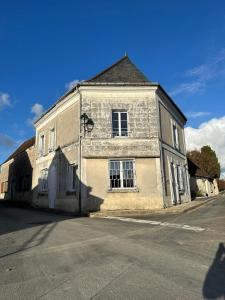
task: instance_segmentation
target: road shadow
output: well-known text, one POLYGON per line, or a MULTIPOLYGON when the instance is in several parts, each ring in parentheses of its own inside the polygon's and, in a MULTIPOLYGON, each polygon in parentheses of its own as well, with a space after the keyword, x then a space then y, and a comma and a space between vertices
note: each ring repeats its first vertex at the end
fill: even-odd
POLYGON ((15 206, 8 202, 2 202, 0 205, 0 234, 1 244, 0 255, 0 259, 15 254, 25 251, 29 249, 37 247, 43 244, 48 238, 55 229, 60 222, 70 219, 74 219, 73 216, 59 214, 55 214, 45 211, 40 211, 35 209, 27 208, 23 208, 15 206), (8 234, 26 230, 28 231, 23 235, 27 237, 24 239, 20 236, 19 240, 17 237, 17 243, 12 242, 12 247, 5 247, 3 243, 14 239, 15 235, 6 235, 8 234))
POLYGON ((219 299, 217 298, 225 299, 225 248, 223 243, 220 243, 217 250, 215 257, 211 266, 207 273, 204 283, 202 293, 203 291, 203 298, 206 299, 219 299))

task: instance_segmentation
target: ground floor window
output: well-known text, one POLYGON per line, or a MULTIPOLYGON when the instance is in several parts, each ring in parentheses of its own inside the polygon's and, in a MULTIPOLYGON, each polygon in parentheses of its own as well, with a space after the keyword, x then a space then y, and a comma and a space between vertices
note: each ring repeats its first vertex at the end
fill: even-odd
POLYGON ((110 180, 110 188, 114 189, 119 188, 133 188, 135 187, 134 178, 134 160, 110 160, 109 166, 110 180))
POLYGON ((67 179, 67 190, 70 191, 75 191, 76 189, 76 166, 74 164, 70 164, 69 166, 68 164, 67 179))
POLYGON ((39 191, 42 192, 47 191, 48 189, 48 169, 44 169, 42 170, 41 171, 41 175, 39 179, 39 191))
POLYGON ((182 166, 178 165, 177 168, 178 185, 179 189, 179 193, 182 194, 183 194, 185 190, 184 177, 184 168, 182 166))

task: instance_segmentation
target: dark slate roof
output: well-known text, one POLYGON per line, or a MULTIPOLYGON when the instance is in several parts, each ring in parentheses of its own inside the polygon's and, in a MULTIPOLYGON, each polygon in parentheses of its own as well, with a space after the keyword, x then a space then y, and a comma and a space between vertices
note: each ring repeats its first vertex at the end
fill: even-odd
POLYGON ((191 158, 189 157, 187 158, 188 162, 188 168, 190 176, 197 177, 207 178, 211 178, 212 177, 191 158))
POLYGON ((163 93, 167 95, 171 102, 178 111, 181 114, 185 121, 188 119, 186 117, 172 99, 160 85, 160 84, 152 82, 134 65, 127 55, 109 67, 93 77, 88 80, 85 80, 78 83, 57 100, 53 105, 38 118, 35 122, 36 123, 52 109, 61 101, 67 96, 77 89, 81 86, 102 85, 126 85, 133 86, 131 85, 144 86, 156 86, 161 89, 163 93))
POLYGON ((9 156, 4 163, 8 161, 13 158, 14 158, 29 148, 35 144, 35 137, 33 137, 29 139, 24 142, 9 156))
POLYGON ((114 64, 92 78, 86 81, 86 82, 95 83, 150 83, 150 82, 147 78, 131 61, 128 56, 124 56, 124 57, 115 63, 114 64))

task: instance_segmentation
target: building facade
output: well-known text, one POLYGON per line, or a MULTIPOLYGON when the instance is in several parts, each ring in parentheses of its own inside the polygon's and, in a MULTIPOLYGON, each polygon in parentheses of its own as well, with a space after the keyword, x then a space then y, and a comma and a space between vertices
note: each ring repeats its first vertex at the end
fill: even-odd
POLYGON ((36 157, 32 186, 33 192, 33 205, 41 207, 48 207, 77 213, 104 210, 131 209, 156 209, 190 201, 189 178, 187 165, 184 132, 183 128, 186 122, 186 118, 177 106, 159 84, 149 81, 126 56, 113 65, 89 80, 81 82, 74 87, 61 98, 36 122, 36 143, 35 147, 36 157))
POLYGON ((24 202, 31 204, 32 200, 32 175, 35 161, 34 156, 35 151, 34 147, 35 143, 35 139, 34 137, 21 144, 11 156, 1 165, 0 176, 0 199, 24 202))
POLYGON ((189 157, 188 158, 188 165, 190 177, 190 186, 191 194, 192 198, 203 196, 206 197, 215 196, 219 194, 218 183, 217 185, 217 180, 208 175, 206 171, 199 166, 194 160, 189 157))

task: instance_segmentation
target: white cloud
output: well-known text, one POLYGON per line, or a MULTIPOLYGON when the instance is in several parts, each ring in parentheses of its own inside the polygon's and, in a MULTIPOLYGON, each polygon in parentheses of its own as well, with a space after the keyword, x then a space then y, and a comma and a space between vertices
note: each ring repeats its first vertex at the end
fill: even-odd
POLYGON ((11 106, 10 96, 9 94, 0 92, 0 110, 7 106, 11 106))
POLYGON ((201 124, 198 128, 188 127, 185 128, 186 145, 188 150, 200 149, 202 146, 206 145, 210 145, 212 149, 216 152, 218 158, 221 165, 222 173, 224 173, 225 171, 225 116, 224 116, 220 118, 214 118, 208 121, 201 124))
POLYGON ((67 89, 68 91, 72 89, 74 86, 80 82, 83 82, 83 80, 75 80, 71 81, 65 84, 66 91, 67 89))
POLYGON ((193 78, 191 82, 182 83, 175 88, 170 94, 174 96, 175 95, 182 94, 195 93, 203 91, 204 89, 210 81, 211 80, 218 78, 219 76, 223 76, 224 78, 225 72, 225 48, 224 48, 212 59, 208 63, 202 64, 198 66, 188 70, 184 73, 185 77, 193 78))
POLYGON ((192 94, 200 91, 203 90, 204 86, 204 84, 200 82, 192 82, 190 83, 183 83, 181 84, 171 92, 170 91, 170 95, 174 96, 183 93, 192 93, 192 94))
POLYGON ((33 118, 28 118, 27 123, 29 126, 33 126, 33 123, 43 114, 44 110, 44 109, 43 105, 39 104, 40 103, 35 103, 31 108, 31 113, 34 115, 33 118))
POLYGON ((210 115, 210 112, 205 112, 199 111, 201 112, 187 112, 186 115, 188 118, 196 118, 204 116, 206 116, 210 115))
POLYGON ((31 111, 33 114, 34 112, 35 118, 36 118, 40 117, 44 110, 43 106, 41 104, 37 103, 36 103, 32 106, 31 111))

